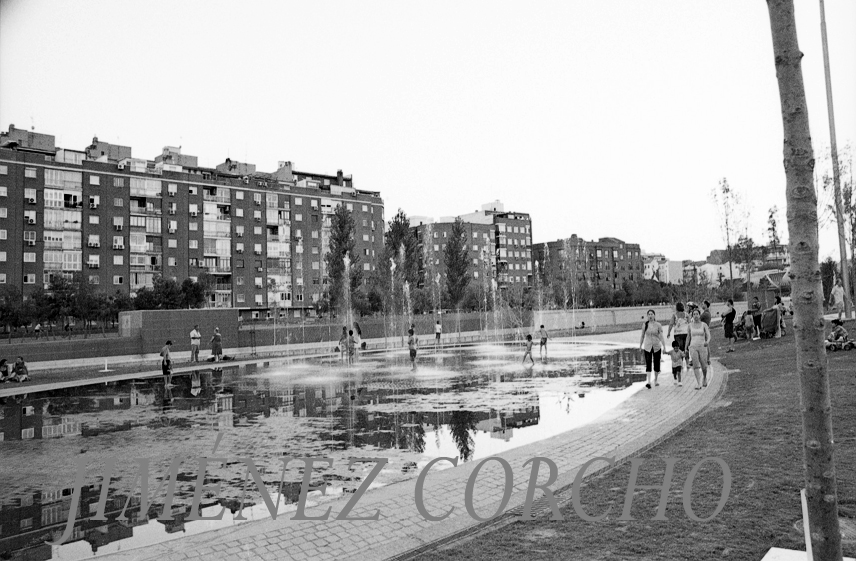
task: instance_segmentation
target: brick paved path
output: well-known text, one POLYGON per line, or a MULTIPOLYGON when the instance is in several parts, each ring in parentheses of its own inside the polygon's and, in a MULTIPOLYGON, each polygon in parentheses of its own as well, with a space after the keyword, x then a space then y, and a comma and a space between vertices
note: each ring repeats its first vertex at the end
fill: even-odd
MULTIPOLYGON (((281 514, 277 520, 262 520, 112 555, 104 558, 112 560, 255 559, 328 560, 340 559, 383 560, 476 526, 477 522, 468 515, 464 503, 464 493, 467 481, 478 462, 470 462, 457 468, 429 473, 424 486, 425 505, 429 512, 439 516, 454 506, 453 515, 441 522, 428 522, 421 517, 415 506, 415 479, 371 491, 363 497, 350 516, 369 516, 379 509, 382 517, 377 521, 336 521, 332 519, 346 504, 348 497, 307 510, 309 516, 318 515, 332 505, 330 521, 292 521, 289 514, 281 514)), ((668 436, 712 402, 724 384, 725 371, 714 361, 712 379, 708 388, 696 392, 691 377, 683 387, 672 386, 671 377, 663 373, 661 385, 651 390, 642 390, 592 423, 548 439, 500 454, 513 468, 513 493, 506 510, 522 505, 525 500, 531 465, 523 468, 525 462, 534 456, 547 456, 558 465, 560 476, 552 488, 557 489, 572 483, 579 468, 589 459, 600 456, 624 458, 646 449, 668 436)), ((497 510, 504 490, 504 471, 498 462, 490 461, 481 468, 474 493, 476 512, 484 518, 497 510)), ((547 467, 542 464, 540 481, 546 481, 547 467)), ((596 515, 603 505, 590 505, 590 511, 596 515)), ((696 463, 699 458, 686 458, 696 463)))

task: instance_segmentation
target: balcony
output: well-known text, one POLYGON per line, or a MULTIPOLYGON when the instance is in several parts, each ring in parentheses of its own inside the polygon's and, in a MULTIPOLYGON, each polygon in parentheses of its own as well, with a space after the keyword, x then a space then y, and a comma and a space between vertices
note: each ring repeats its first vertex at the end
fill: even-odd
POLYGON ((100 264, 98 263, 89 263, 87 264, 89 269, 96 269, 100 268, 100 264))
POLYGON ((209 273, 218 274, 231 274, 232 270, 231 271, 231 266, 223 266, 217 265, 219 266, 212 266, 206 267, 209 273))
POLYGON ((153 264, 143 265, 135 264, 131 263, 130 267, 131 271, 136 272, 160 272, 163 268, 159 265, 151 265, 153 264))
POLYGON ((209 202, 214 202, 220 204, 231 205, 230 195, 212 195, 207 193, 203 195, 203 200, 209 202))
POLYGON ((231 284, 223 284, 217 283, 219 284, 216 284, 214 289, 216 292, 225 293, 231 293, 232 289, 231 284))
POLYGON ((44 243, 44 249, 62 249, 62 241, 52 240, 45 240, 44 243))

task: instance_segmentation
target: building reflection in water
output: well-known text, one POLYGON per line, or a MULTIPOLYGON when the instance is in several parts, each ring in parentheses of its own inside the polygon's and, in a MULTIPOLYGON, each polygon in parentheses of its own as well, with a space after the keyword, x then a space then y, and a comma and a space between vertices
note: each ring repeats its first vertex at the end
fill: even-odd
MULTIPOLYGON (((462 461, 473 460, 479 434, 500 444, 513 444, 515 437, 541 422, 540 387, 554 377, 571 379, 575 388, 618 390, 645 378, 641 358, 635 350, 618 350, 591 356, 554 359, 540 372, 508 366, 517 360, 516 354, 502 369, 468 368, 463 358, 437 359, 435 363, 460 372, 431 382, 385 370, 338 373, 329 383, 285 383, 264 374, 279 366, 251 365, 209 370, 173 377, 173 387, 165 387, 161 378, 94 384, 0 399, 0 455, 10 454, 17 440, 79 439, 91 448, 125 433, 137 435, 142 430, 151 443, 175 442, 188 437, 201 438, 209 431, 248 431, 249 436, 269 427, 308 427, 304 442, 315 442, 315 449, 291 449, 291 439, 272 439, 261 446, 269 456, 323 456, 340 452, 350 456, 384 456, 376 450, 400 451, 402 473, 415 473, 418 460, 429 450, 440 451, 442 434, 449 434, 462 461), (501 407, 471 400, 488 389, 501 398, 501 407)), ((72 488, 54 488, 50 480, 27 480, 27 488, 0 491, 0 559, 51 559, 53 548, 44 542, 59 539, 69 516, 72 488)), ((132 538, 134 527, 146 524, 161 515, 161 502, 158 497, 143 520, 139 522, 140 496, 111 492, 104 521, 92 521, 101 489, 96 484, 84 486, 70 543, 86 541, 94 553, 110 543, 132 538), (118 518, 128 500, 124 518, 118 518)), ((197 474, 181 472, 173 521, 159 521, 167 534, 183 533, 197 474)), ((242 477, 219 478, 207 476, 207 486, 219 482, 225 487, 221 497, 203 501, 202 508, 225 506, 233 514, 241 510, 242 477)), ((298 501, 301 477, 297 470, 281 486, 286 504, 298 501)), ((28 446, 15 448, 15 454, 61 455, 73 449, 45 444, 37 452, 28 446)), ((355 478, 334 471, 318 473, 318 483, 355 478)), ((270 489, 279 490, 279 472, 272 470, 263 476, 270 489)), ((50 457, 57 466, 73 465, 74 457, 50 457)), ((573 404, 560 393, 561 410, 570 413, 573 404)), ((248 493, 244 507, 260 502, 258 494, 248 493)), ((10 481, 11 475, 0 464, 0 477, 10 481)), ((128 488, 114 481, 112 488, 128 488)))

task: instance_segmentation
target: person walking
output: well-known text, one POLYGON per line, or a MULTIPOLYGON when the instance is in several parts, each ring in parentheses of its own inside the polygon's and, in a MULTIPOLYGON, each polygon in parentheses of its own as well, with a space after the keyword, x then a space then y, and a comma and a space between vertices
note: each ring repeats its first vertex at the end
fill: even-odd
POLYGON ((525 344, 525 351, 522 363, 525 364, 526 357, 528 356, 534 366, 535 362, 532 356, 532 349, 533 345, 532 338, 531 334, 527 334, 525 344))
POLYGON ((441 341, 442 327, 441 322, 437 319, 435 326, 435 346, 439 346, 441 341))
POLYGON ((348 365, 353 365, 356 351, 356 343, 353 330, 348 330, 348 337, 346 343, 347 349, 348 365))
POLYGON ((704 300, 701 308, 702 310, 700 316, 700 320, 708 326, 709 329, 711 321, 710 303, 708 300, 704 300))
POLYGON ((653 386, 659 386, 658 379, 660 371, 661 355, 662 351, 666 346, 662 325, 656 321, 654 310, 650 309, 647 312, 647 319, 643 325, 640 340, 640 349, 643 350, 646 364, 646 388, 651 389, 652 385, 651 374, 653 366, 653 386))
POLYGON ((683 361, 685 354, 683 350, 679 347, 679 342, 676 340, 672 342, 672 348, 669 352, 672 364, 672 371, 676 386, 682 387, 682 371, 683 361))
MULTIPOLYGON (((832 310, 837 311, 839 320, 841 321, 845 306, 844 298, 845 300, 845 295, 841 280, 839 277, 835 282, 835 284, 831 290, 829 302, 832 310)), ((777 296, 777 303, 781 303, 781 298, 777 296)))
POLYGON ((37 342, 40 338, 41 332, 41 326, 40 322, 37 322, 34 328, 35 336, 36 334, 36 338, 37 342))
POLYGON ((539 356, 542 360, 547 358, 547 351, 548 333, 545 328, 544 325, 540 325, 540 328, 538 334, 540 338, 539 352, 539 356), (541 355, 543 350, 543 356, 541 355))
POLYGON ((347 353, 348 337, 348 331, 347 326, 343 326, 342 333, 338 344, 338 348, 340 352, 340 357, 343 363, 346 361, 347 353))
POLYGON ((198 324, 196 324, 190 333, 191 345, 191 353, 190 362, 199 362, 199 352, 201 344, 201 334, 198 330, 198 324))
POLYGON ((362 333, 359 324, 355 321, 353 324, 354 337, 357 351, 364 348, 364 344, 362 340, 362 333))
POLYGON ((734 321, 736 318, 736 311, 734 308, 734 303, 732 299, 728 299, 727 304, 728 310, 723 318, 724 335, 729 344, 729 348, 725 351, 728 353, 734 352, 734 343, 736 339, 734 333, 734 321))
POLYGON ((701 312, 695 310, 692 315, 692 321, 689 326, 688 339, 687 343, 697 384, 695 389, 700 390, 707 385, 708 362, 709 356, 710 331, 708 325, 701 320, 701 312))
POLYGON ((172 341, 168 339, 160 352, 160 356, 162 357, 162 372, 166 385, 171 385, 172 366, 171 353, 171 349, 172 341))
POLYGON ((686 344, 689 322, 688 316, 684 310, 684 304, 678 301, 675 306, 675 312, 673 315, 667 332, 666 339, 672 336, 673 329, 674 331, 674 341, 678 343, 679 348, 682 352, 686 351, 686 344))
POLYGON ((416 360, 418 345, 418 339, 413 328, 408 330, 408 344, 410 359, 412 367, 412 371, 416 371, 416 360))
POLYGON ((212 355, 217 362, 221 361, 222 355, 222 337, 220 333, 219 328, 215 328, 215 332, 210 341, 212 350, 212 355))
POLYGON ((757 296, 753 298, 751 306, 751 311, 752 321, 754 325, 754 330, 752 334, 752 338, 760 339, 760 330, 762 309, 761 304, 757 296))

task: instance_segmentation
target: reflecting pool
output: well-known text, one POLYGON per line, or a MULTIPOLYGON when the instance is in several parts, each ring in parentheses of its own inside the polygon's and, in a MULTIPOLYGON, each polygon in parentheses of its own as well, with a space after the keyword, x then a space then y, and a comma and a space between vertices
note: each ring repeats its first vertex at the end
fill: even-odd
POLYGON ((488 345, 420 352, 417 371, 411 371, 407 350, 362 354, 354 365, 343 365, 339 357, 297 362, 285 360, 202 369, 191 374, 174 376, 170 387, 159 377, 108 383, 82 382, 78 387, 0 398, 0 559, 81 559, 166 541, 170 539, 269 516, 261 495, 240 458, 252 458, 268 491, 283 513, 295 508, 303 475, 303 462, 292 460, 283 473, 283 456, 334 458, 334 466, 313 471, 313 486, 326 486, 326 493, 310 492, 309 505, 332 500, 359 487, 374 464, 347 465, 350 458, 387 457, 388 464, 372 486, 384 486, 410 478, 433 457, 448 456, 473 461, 553 436, 599 418, 639 389, 644 381, 644 362, 639 351, 607 345, 551 343, 549 359, 524 367, 520 347, 488 345), (141 521, 136 457, 150 459, 149 492, 157 488, 175 455, 193 456, 179 466, 171 520, 160 520, 165 484, 141 521), (226 509, 222 521, 187 521, 197 479, 198 456, 228 457, 225 465, 209 464, 205 485, 221 484, 220 494, 203 493, 201 515, 210 516, 226 509), (44 543, 61 535, 71 508, 75 463, 83 460, 88 471, 71 540, 58 548, 44 543), (99 498, 103 463, 112 456, 117 458, 104 522, 93 520, 99 498))

